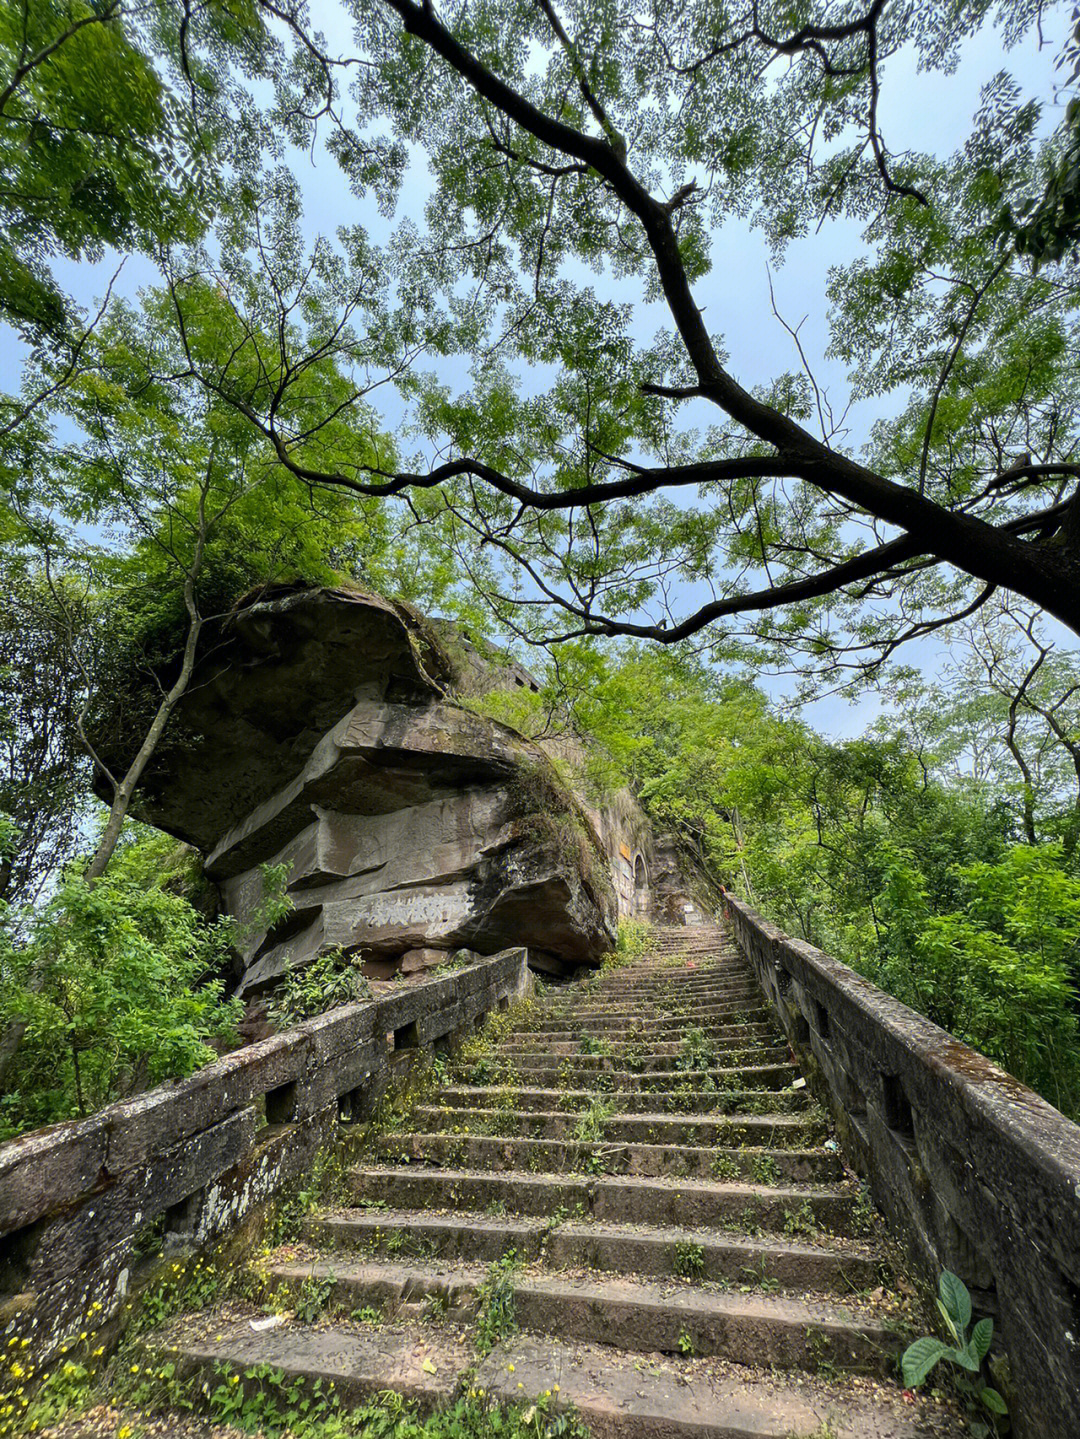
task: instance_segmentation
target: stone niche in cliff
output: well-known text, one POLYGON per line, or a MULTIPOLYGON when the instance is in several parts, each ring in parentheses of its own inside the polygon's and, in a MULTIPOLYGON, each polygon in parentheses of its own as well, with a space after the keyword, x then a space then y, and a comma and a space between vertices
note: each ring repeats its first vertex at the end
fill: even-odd
MULTIPOLYGON (((525 944, 535 965, 557 972, 596 961, 613 946, 617 907, 607 856, 592 819, 565 788, 547 756, 511 728, 473 713, 453 700, 454 666, 434 627, 407 608, 356 588, 279 590, 241 608, 210 641, 163 745, 142 779, 136 809, 140 817, 198 847, 237 927, 243 970, 239 992, 253 995, 273 985, 290 966, 304 964, 333 946, 358 955, 373 978, 423 969, 461 947, 485 954, 525 944), (286 867, 291 913, 271 929, 265 925, 266 865, 286 867)), ((105 746, 106 761, 121 760, 130 741, 118 723, 105 746)), ((512 667, 492 684, 519 683, 523 674, 512 667)))

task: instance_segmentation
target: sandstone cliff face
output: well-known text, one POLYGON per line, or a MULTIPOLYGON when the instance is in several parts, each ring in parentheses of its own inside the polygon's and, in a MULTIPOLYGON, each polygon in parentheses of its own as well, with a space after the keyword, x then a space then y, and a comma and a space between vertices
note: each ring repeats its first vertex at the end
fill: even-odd
POLYGON ((353 589, 298 589, 244 607, 207 651, 163 749, 143 778, 138 814, 198 847, 238 924, 244 970, 240 992, 255 993, 330 946, 360 954, 375 974, 415 970, 462 946, 483 954, 525 944, 541 968, 595 963, 613 944, 617 905, 604 846, 589 818, 561 784, 545 754, 508 727, 468 712, 452 698, 450 662, 433 629, 407 610, 371 593, 353 589), (262 921, 265 864, 287 866, 291 914, 271 930, 262 921))

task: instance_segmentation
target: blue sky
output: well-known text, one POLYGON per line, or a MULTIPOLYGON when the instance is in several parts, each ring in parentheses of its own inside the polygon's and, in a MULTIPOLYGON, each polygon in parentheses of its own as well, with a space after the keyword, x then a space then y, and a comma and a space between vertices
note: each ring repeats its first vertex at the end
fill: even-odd
MULTIPOLYGON (((954 75, 918 74, 912 53, 903 52, 888 63, 883 82, 879 123, 892 153, 911 149, 947 155, 964 142, 982 85, 999 69, 1009 69, 1026 94, 1051 100, 1055 66, 1069 13, 1062 5, 1049 11, 1042 28, 1047 41, 1040 50, 1034 34, 1020 47, 1003 54, 999 36, 989 28, 966 46, 954 75)), ((733 220, 715 237, 713 270, 695 289, 713 332, 722 336, 736 379, 749 388, 798 365, 792 341, 770 312, 767 252, 760 235, 733 220)), ((793 243, 772 278, 778 307, 790 324, 804 323, 800 334, 813 370, 839 411, 845 407, 847 384, 843 366, 827 358, 826 277, 830 264, 850 261, 860 250, 859 226, 842 220, 793 243)), ((394 220, 386 221, 370 205, 362 212, 331 157, 318 148, 313 155, 294 153, 291 162, 303 188, 308 234, 332 234, 340 224, 364 222, 377 242, 387 241, 398 218, 412 213, 419 222, 430 185, 421 163, 412 166, 394 220)), ((834 736, 858 733, 880 709, 880 702, 871 695, 854 707, 831 697, 808 708, 806 718, 834 736)), ((108 255, 99 265, 60 265, 61 279, 81 303, 92 306, 117 266, 116 258, 108 255)), ((338 5, 312 0, 312 22, 345 52, 350 43, 347 17, 338 5)), ((152 264, 134 256, 127 261, 115 291, 128 297, 156 278, 152 264)), ((17 389, 23 353, 10 332, 0 352, 0 386, 17 389)), ((662 307, 639 305, 634 328, 643 339, 653 335, 666 318, 662 307)), ((946 650, 943 645, 923 644, 917 657, 926 669, 937 669, 946 650)), ((852 441, 861 442, 873 414, 851 412, 852 441)), ((715 416, 687 408, 687 423, 704 423, 715 416)), ((384 413, 388 424, 395 424, 401 410, 391 400, 384 413)), ((771 680, 765 686, 778 697, 789 689, 782 680, 771 680)), ((616 292, 623 302, 637 299, 629 286, 616 292)), ((1061 117, 1048 106, 1046 128, 1052 128, 1061 117)), ((903 657, 915 663, 914 649, 903 657)))

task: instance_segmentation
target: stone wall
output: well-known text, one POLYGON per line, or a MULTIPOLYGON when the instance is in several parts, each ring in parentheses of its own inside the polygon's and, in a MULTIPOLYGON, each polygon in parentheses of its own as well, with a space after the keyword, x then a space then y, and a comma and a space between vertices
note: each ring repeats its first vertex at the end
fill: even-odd
POLYGON ((971 1289, 976 1310, 993 1315, 1015 1388, 1014 1421, 1019 1439, 1061 1439, 1078 1432, 1080 1393, 1080 1128, 991 1062, 817 948, 788 936, 729 894, 725 906, 736 940, 753 967, 819 1097, 831 1108, 849 1157, 928 1282, 935 1284, 943 1267, 957 1273, 971 1289))
POLYGON ((309 1171, 316 1153, 338 1137, 339 1126, 367 1116, 393 1074, 412 1064, 417 1055, 471 1033, 491 1011, 505 1009, 529 990, 528 953, 519 947, 416 984, 395 986, 395 993, 374 1002, 344 1006, 218 1060, 182 1082, 168 1083, 79 1122, 57 1125, 0 1145, 0 1335, 29 1339, 34 1358, 45 1358, 93 1312, 96 1326, 119 1309, 147 1248, 197 1248, 217 1241, 294 1177, 309 1171))

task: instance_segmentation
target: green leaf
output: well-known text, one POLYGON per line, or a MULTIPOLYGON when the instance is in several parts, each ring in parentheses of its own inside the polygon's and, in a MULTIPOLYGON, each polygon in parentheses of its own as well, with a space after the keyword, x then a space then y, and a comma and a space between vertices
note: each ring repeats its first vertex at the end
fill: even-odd
POLYGON ((939 1281, 939 1294, 946 1314, 955 1324, 962 1335, 971 1319, 971 1302, 967 1288, 959 1278, 950 1271, 944 1269, 939 1281))
POLYGON ((1003 1398, 997 1390, 987 1387, 980 1391, 979 1396, 983 1404, 993 1413, 1004 1416, 1008 1413, 1007 1406, 1003 1398))
POLYGON ((970 1346, 981 1362, 988 1352, 991 1344, 993 1332, 993 1321, 988 1317, 980 1320, 975 1326, 972 1332, 970 1346))
POLYGON ((901 1366, 905 1387, 916 1388, 922 1383, 946 1352, 946 1346, 932 1336, 924 1336, 911 1344, 902 1356, 901 1366))
POLYGON ((946 1347, 943 1357, 970 1372, 977 1373, 980 1366, 980 1360, 968 1346, 954 1348, 946 1347))

